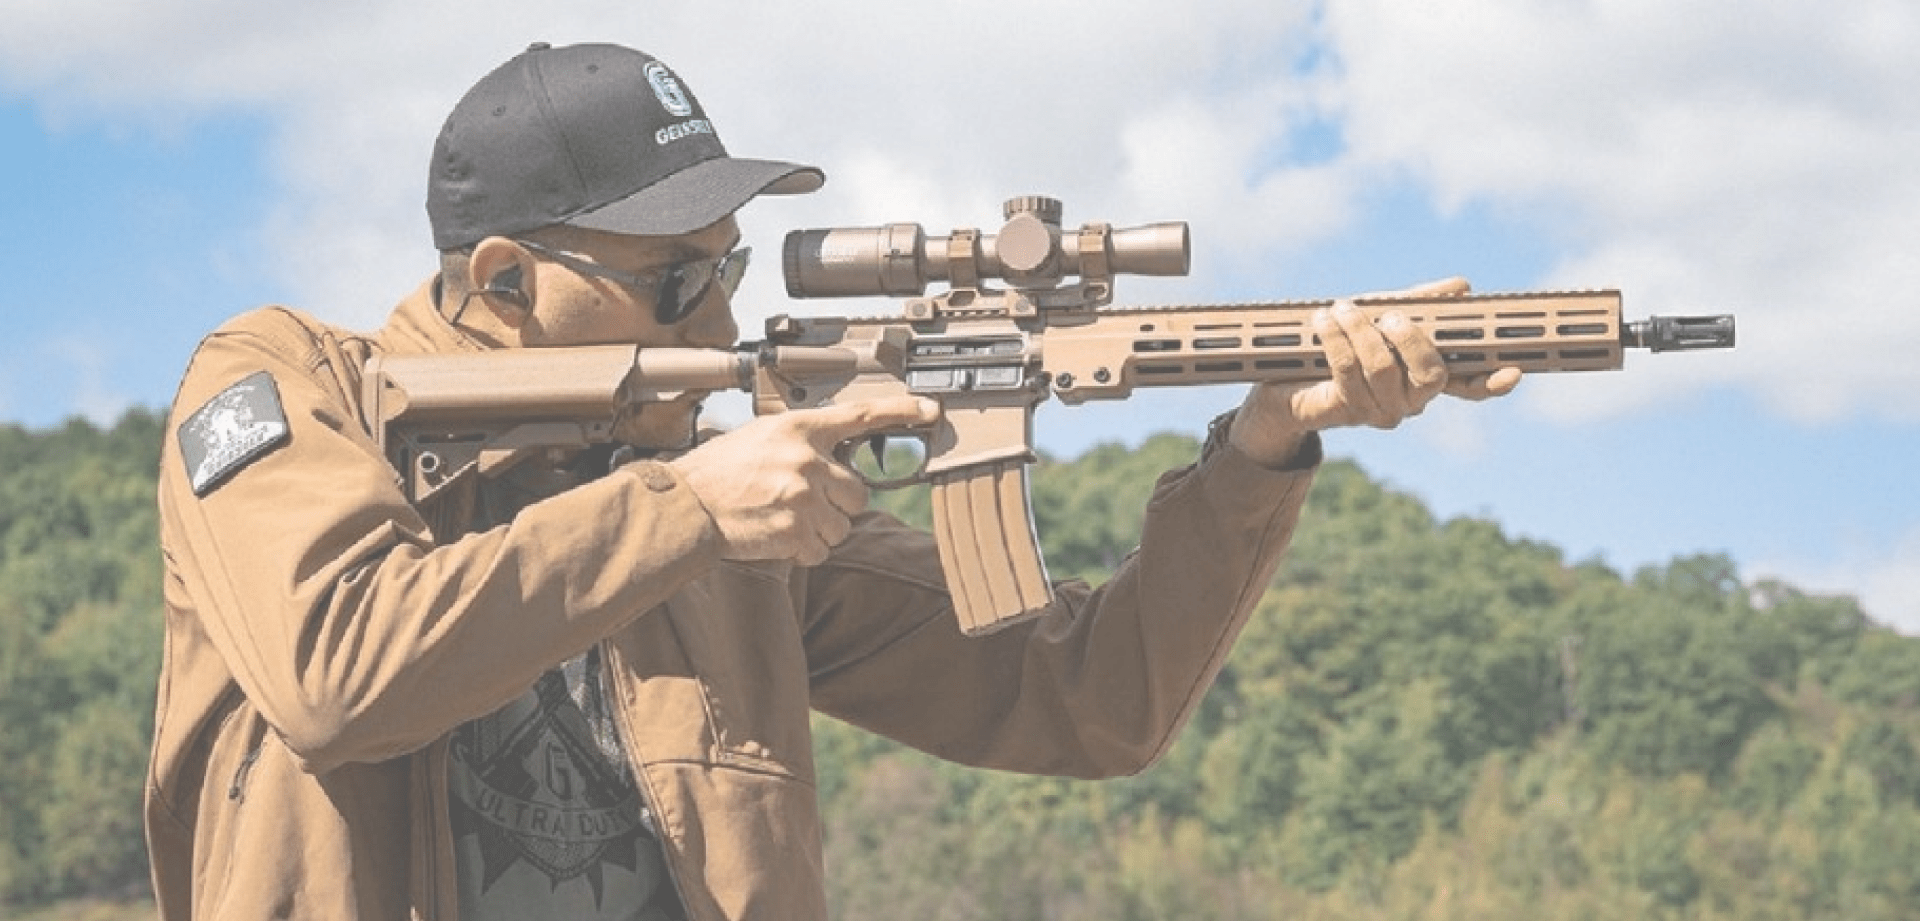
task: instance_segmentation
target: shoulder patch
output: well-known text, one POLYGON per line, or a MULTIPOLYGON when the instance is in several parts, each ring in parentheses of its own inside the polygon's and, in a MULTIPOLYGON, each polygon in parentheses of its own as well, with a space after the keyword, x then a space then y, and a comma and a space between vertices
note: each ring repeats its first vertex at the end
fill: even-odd
POLYGON ((262 370, 239 381, 211 399, 178 427, 177 435, 190 484, 196 496, 204 496, 234 472, 289 440, 290 432, 274 380, 268 372, 262 370))

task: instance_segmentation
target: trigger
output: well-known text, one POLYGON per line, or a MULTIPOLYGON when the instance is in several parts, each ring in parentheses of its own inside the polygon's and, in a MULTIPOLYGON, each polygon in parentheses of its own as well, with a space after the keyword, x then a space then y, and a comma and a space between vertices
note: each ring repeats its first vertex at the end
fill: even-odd
POLYGON ((887 436, 883 434, 871 434, 868 439, 868 447, 873 457, 878 472, 882 474, 888 474, 886 454, 887 436))

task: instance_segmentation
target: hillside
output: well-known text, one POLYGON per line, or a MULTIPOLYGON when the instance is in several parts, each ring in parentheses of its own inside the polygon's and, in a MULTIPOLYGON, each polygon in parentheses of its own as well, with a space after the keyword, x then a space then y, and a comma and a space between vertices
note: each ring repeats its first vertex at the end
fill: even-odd
MULTIPOLYGON (((941 764, 821 718, 816 724, 835 917, 952 919, 1561 918, 1899 918, 1920 916, 1920 643, 1870 623, 1851 599, 1813 596, 1780 582, 1745 582, 1729 559, 1698 555, 1624 575, 1474 519, 1437 520, 1414 498, 1385 489, 1351 463, 1334 462, 1319 476, 1295 546, 1200 714, 1164 762, 1136 778, 1094 784, 986 773, 941 764)), ((42 433, 0 426, 0 758, 0 900, 9 915, 52 900, 137 895, 146 885, 138 802, 159 659, 158 564, 152 494, 160 419, 137 411, 106 431, 81 423, 42 433)), ((1098 579, 1130 549, 1152 478, 1196 453, 1193 440, 1160 436, 1133 452, 1110 447, 1038 466, 1033 498, 1053 574, 1098 579)), ((906 492, 883 498, 908 518, 924 515, 925 495, 906 492)))

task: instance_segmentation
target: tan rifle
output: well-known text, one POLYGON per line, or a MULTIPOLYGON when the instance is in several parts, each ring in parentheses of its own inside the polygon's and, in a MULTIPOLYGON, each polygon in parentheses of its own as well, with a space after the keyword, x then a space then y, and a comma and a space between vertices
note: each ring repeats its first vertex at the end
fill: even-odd
MULTIPOLYGON (((1027 503, 1033 410, 1050 395, 1068 404, 1126 397, 1137 387, 1325 379, 1328 369, 1309 326, 1311 314, 1332 300, 1111 309, 1113 277, 1120 274, 1185 275, 1191 258, 1187 226, 1171 222, 1119 230, 1097 222, 1063 231, 1058 201, 1028 196, 1007 202, 1005 226, 994 236, 967 229, 932 238, 914 224, 795 231, 787 236, 783 256, 788 291, 794 298, 903 295, 906 309, 897 317, 774 317, 763 341, 725 350, 620 346, 501 350, 470 355, 382 356, 369 362, 365 382, 367 422, 417 504, 465 476, 493 477, 532 453, 614 442, 621 418, 638 406, 692 392, 748 390, 758 415, 901 394, 925 395, 942 403, 942 417, 931 430, 897 433, 920 441, 924 458, 911 476, 872 484, 931 483, 935 534, 959 625, 968 635, 991 632, 1035 613, 1053 597, 1027 503), (932 282, 946 282, 945 292, 924 296, 932 282)), ((1659 317, 1626 323, 1617 290, 1355 299, 1371 315, 1397 310, 1434 337, 1452 374, 1473 374, 1512 366, 1528 372, 1619 370, 1627 347, 1664 351, 1733 347, 1733 317, 1659 317)), ((847 444, 839 455, 849 461, 858 445, 847 444)))

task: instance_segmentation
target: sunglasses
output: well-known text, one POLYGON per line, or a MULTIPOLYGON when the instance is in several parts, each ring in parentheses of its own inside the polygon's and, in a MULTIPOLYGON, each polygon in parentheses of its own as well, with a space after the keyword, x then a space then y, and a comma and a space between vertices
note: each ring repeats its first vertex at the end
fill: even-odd
POLYGON ((733 295, 747 269, 752 247, 739 247, 721 256, 675 263, 648 273, 630 273, 610 268, 593 261, 582 254, 549 247, 526 239, 515 239, 518 244, 580 273, 609 280, 628 287, 644 297, 652 296, 656 320, 662 325, 674 325, 684 320, 696 310, 713 285, 717 283, 729 298, 733 295))

